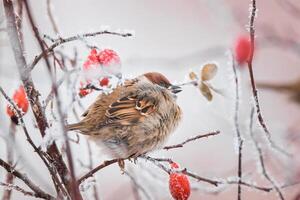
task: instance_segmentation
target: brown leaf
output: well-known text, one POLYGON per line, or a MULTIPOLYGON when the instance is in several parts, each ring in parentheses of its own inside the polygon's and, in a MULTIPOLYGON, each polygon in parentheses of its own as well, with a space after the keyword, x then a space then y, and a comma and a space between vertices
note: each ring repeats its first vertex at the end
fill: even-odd
POLYGON ((216 75, 217 71, 217 66, 216 64, 208 63, 210 64, 205 64, 203 68, 202 69, 201 77, 202 81, 206 81, 210 80, 216 75))
POLYGON ((189 73, 189 77, 191 80, 195 80, 199 78, 197 76, 196 73, 192 72, 191 72, 189 73))
POLYGON ((209 101, 211 101, 213 97, 210 89, 206 84, 202 83, 199 85, 199 88, 204 97, 207 97, 205 98, 209 101))

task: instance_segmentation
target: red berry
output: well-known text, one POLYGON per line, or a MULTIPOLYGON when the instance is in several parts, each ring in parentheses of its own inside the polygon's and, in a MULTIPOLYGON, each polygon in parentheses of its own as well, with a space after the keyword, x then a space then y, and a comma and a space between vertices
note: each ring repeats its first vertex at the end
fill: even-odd
POLYGON ((84 82, 80 82, 80 87, 82 88, 79 89, 79 93, 78 93, 81 98, 84 97, 89 94, 94 90, 90 89, 84 89, 85 86, 86 88, 86 84, 84 82))
MULTIPOLYGON (((28 110, 29 106, 29 103, 26 96, 25 90, 23 86, 20 86, 15 92, 12 99, 18 108, 22 110, 23 114, 26 114, 28 110)), ((14 110, 12 106, 8 105, 7 106, 7 114, 12 118, 16 118, 16 115, 14 110)))
POLYGON ((102 79, 99 81, 99 83, 101 87, 106 86, 109 84, 109 79, 106 77, 102 79))
POLYGON ((240 36, 237 40, 235 46, 235 57, 236 61, 240 64, 242 64, 248 61, 250 56, 251 50, 251 43, 248 36, 240 36))
MULTIPOLYGON (((190 194, 190 184, 187 176, 183 174, 174 172, 172 172, 169 177, 169 189, 172 196, 175 200, 186 200, 189 198, 190 194)), ((179 168, 178 164, 174 163, 172 163, 171 166, 172 169, 176 169, 179 168)))
POLYGON ((11 105, 7 105, 6 110, 7 113, 9 117, 13 117, 15 114, 11 105))
POLYGON ((99 64, 99 60, 98 58, 97 51, 96 49, 92 49, 90 52, 90 54, 89 54, 87 59, 84 63, 83 66, 83 70, 85 70, 85 71, 90 69, 93 66, 91 65, 95 65, 99 64))
POLYGON ((90 93, 92 93, 88 90, 90 89, 80 89, 79 91, 79 95, 80 97, 84 97, 90 93))
POLYGON ((101 51, 100 51, 98 55, 99 62, 101 65, 108 66, 114 64, 118 64, 120 63, 120 59, 116 52, 110 49, 105 49, 101 51))

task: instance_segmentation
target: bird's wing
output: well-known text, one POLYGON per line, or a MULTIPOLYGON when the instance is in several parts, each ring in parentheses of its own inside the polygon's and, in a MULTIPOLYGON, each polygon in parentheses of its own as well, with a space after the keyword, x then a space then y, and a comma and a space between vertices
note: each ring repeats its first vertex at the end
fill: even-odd
MULTIPOLYGON (((97 98, 94 104, 91 105, 82 115, 82 117, 86 117, 90 112, 92 110, 98 111, 96 112, 99 113, 103 113, 103 117, 108 106, 118 99, 123 90, 127 90, 131 88, 134 84, 136 82, 135 79, 131 79, 133 80, 126 80, 124 84, 125 85, 119 86, 113 90, 113 92, 109 94, 100 94, 97 98)), ((94 115, 94 114, 95 113, 91 114, 94 115)))
POLYGON ((110 105, 105 114, 106 118, 103 125, 129 125, 143 121, 145 118, 155 111, 156 107, 156 100, 153 98, 148 96, 130 95, 131 96, 126 96, 119 99, 110 105))
POLYGON ((152 92, 147 90, 147 88, 138 88, 135 84, 135 79, 128 81, 123 85, 117 88, 111 93, 107 95, 100 95, 97 99, 94 104, 90 106, 88 110, 84 113, 84 117, 83 122, 91 127, 97 127, 97 129, 105 126, 124 125, 129 125, 143 121, 145 118, 155 111, 157 107, 158 99, 154 96, 148 94, 152 92))

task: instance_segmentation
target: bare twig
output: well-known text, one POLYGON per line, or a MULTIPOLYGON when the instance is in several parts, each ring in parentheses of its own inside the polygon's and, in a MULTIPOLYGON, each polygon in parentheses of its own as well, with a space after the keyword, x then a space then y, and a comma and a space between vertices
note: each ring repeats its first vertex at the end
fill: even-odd
POLYGON ((162 149, 168 150, 170 149, 183 147, 186 143, 188 143, 192 141, 194 141, 201 138, 205 138, 211 136, 217 135, 220 134, 220 131, 213 131, 215 132, 206 133, 208 134, 198 135, 196 136, 188 139, 181 143, 174 145, 166 146, 162 149))
MULTIPOLYGON (((48 125, 47 120, 44 114, 41 104, 39 100, 39 93, 36 89, 32 79, 30 70, 27 69, 27 64, 23 52, 18 32, 16 25, 16 18, 14 9, 13 4, 11 0, 3 0, 3 3, 6 16, 7 28, 8 36, 12 47, 19 73, 25 89, 28 98, 35 118, 40 132, 43 137, 47 133, 45 132, 48 125)), ((68 172, 67 168, 57 147, 56 144, 52 144, 47 150, 49 154, 51 159, 48 161, 52 162, 63 181, 65 182, 66 176, 68 172)))
MULTIPOLYGON (((173 172, 181 173, 191 177, 197 180, 197 181, 201 181, 206 182, 215 186, 218 186, 219 182, 214 180, 209 179, 202 177, 199 176, 191 172, 185 168, 186 169, 178 170, 174 170, 167 167, 162 164, 161 163, 161 159, 156 159, 149 156, 147 156, 143 155, 145 156, 140 156, 140 158, 147 160, 151 162, 155 165, 160 168, 164 171, 169 174, 173 172)), ((164 160, 164 162, 168 161, 169 162, 174 162, 170 159, 166 160, 164 160)))
MULTIPOLYGON (((89 167, 88 165, 89 170, 92 170, 93 168, 93 164, 92 153, 91 146, 88 140, 86 140, 86 142, 88 150, 89 162, 89 167)), ((98 200, 100 199, 99 196, 96 185, 95 183, 93 186, 93 192, 94 200, 98 200)))
MULTIPOLYGON (((69 71, 66 71, 63 77, 59 80, 58 80, 56 84, 57 88, 58 88, 62 85, 64 81, 70 77, 70 75, 76 72, 78 72, 78 69, 73 69, 69 71)), ((50 102, 53 100, 54 96, 54 90, 53 87, 47 96, 44 103, 44 109, 46 109, 50 102)))
POLYGON ((235 83, 235 100, 234 119, 234 123, 236 134, 236 135, 238 142, 238 197, 237 195, 238 200, 241 200, 241 190, 242 174, 242 156, 243 142, 244 142, 241 136, 239 124, 239 97, 239 81, 236 69, 235 62, 232 54, 232 65, 235 83))
POLYGON ((32 140, 26 127, 22 116, 21 112, 12 100, 8 96, 4 91, 0 85, 0 92, 4 97, 12 106, 14 110, 16 110, 17 117, 20 123, 19 123, 22 128, 27 140, 34 150, 38 155, 44 163, 48 170, 54 182, 54 184, 57 190, 58 184, 59 182, 55 171, 47 161, 45 152, 44 152, 34 144, 33 140, 32 140))
POLYGON ((27 66, 28 70, 32 70, 41 59, 42 58, 46 55, 46 56, 51 52, 57 47, 65 43, 66 43, 78 40, 81 38, 95 37, 95 36, 108 34, 109 35, 114 35, 124 37, 129 37, 133 35, 130 33, 122 33, 105 30, 102 31, 99 31, 91 33, 80 34, 66 38, 60 38, 56 40, 55 41, 50 47, 46 49, 37 56, 35 58, 31 64, 28 67, 27 66))
MULTIPOLYGON (((13 122, 10 123, 9 134, 8 140, 6 144, 7 153, 6 151, 7 156, 7 160, 8 164, 13 165, 14 159, 14 152, 12 147, 14 146, 15 138, 16 128, 16 124, 13 122)), ((5 190, 2 196, 2 200, 10 200, 12 192, 12 190, 5 190)), ((8 185, 13 184, 14 178, 13 174, 7 173, 6 178, 6 182, 4 182, 8 185)))
POLYGON ((253 61, 255 42, 255 29, 254 24, 256 13, 256 0, 252 0, 249 26, 250 30, 250 36, 251 48, 250 55, 248 61, 248 66, 249 74, 251 82, 252 92, 255 103, 256 110, 259 123, 263 129, 270 144, 272 148, 273 148, 277 150, 285 155, 289 156, 291 155, 274 143, 271 137, 271 135, 262 115, 258 97, 258 94, 256 86, 255 81, 253 70, 253 61))
POLYGON ((96 172, 108 166, 118 162, 119 161, 121 160, 119 159, 111 159, 113 160, 109 160, 105 161, 101 164, 84 175, 80 178, 79 178, 77 182, 78 182, 78 185, 82 183, 82 182, 88 178, 93 176, 96 172))
POLYGON ((23 0, 17 0, 17 20, 16 25, 18 29, 20 40, 21 45, 24 49, 23 31, 22 33, 23 13, 23 0))
MULTIPOLYGON (((46 63, 47 68, 51 78, 53 91, 56 97, 55 99, 56 99, 57 108, 61 125, 62 125, 63 133, 64 138, 66 147, 66 152, 70 173, 70 177, 71 179, 69 181, 69 177, 64 177, 64 183, 65 183, 68 190, 71 194, 72 198, 80 200, 81 199, 82 199, 76 180, 75 175, 75 170, 74 168, 72 155, 69 141, 67 137, 67 130, 64 123, 64 115, 62 111, 61 103, 59 99, 58 89, 53 76, 50 63, 48 59, 46 54, 43 54, 43 57, 46 63)), ((27 1, 24 1, 24 5, 27 13, 30 24, 34 32, 34 34, 37 40, 42 51, 43 52, 47 51, 46 50, 46 49, 41 38, 38 30, 36 26, 32 15, 31 10, 27 1)))
POLYGON ((262 150, 260 146, 256 140, 254 136, 253 129, 253 124, 254 108, 252 108, 250 118, 250 134, 251 138, 253 141, 259 157, 259 161, 263 176, 267 179, 278 194, 281 200, 284 200, 284 197, 280 189, 281 188, 277 186, 275 182, 271 177, 269 174, 269 173, 266 168, 265 164, 262 150))
POLYGON ((5 191, 12 191, 14 190, 20 192, 25 196, 29 196, 33 197, 40 198, 40 197, 36 195, 36 193, 28 191, 27 191, 24 189, 16 185, 6 183, 0 182, 0 186, 3 186, 5 191))
POLYGON ((21 180, 31 189, 35 192, 36 196, 45 199, 49 200, 53 200, 56 199, 42 190, 29 179, 26 174, 23 174, 18 171, 15 169, 10 165, 0 158, 0 166, 4 168, 5 170, 21 180))
POLYGON ((50 1, 52 0, 47 0, 47 14, 50 20, 51 24, 52 27, 55 33, 58 34, 59 32, 58 27, 55 21, 54 17, 52 13, 52 5, 50 1))

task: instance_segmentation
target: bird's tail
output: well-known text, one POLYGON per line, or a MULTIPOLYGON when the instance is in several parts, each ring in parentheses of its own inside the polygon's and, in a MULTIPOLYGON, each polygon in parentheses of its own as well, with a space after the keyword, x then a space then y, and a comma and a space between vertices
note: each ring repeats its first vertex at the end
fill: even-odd
POLYGON ((288 84, 280 84, 264 83, 256 83, 256 85, 258 88, 265 89, 273 90, 278 91, 286 91, 291 90, 291 86, 288 84))
POLYGON ((83 124, 81 123, 83 122, 77 122, 79 123, 69 124, 67 125, 67 129, 68 131, 79 130, 81 129, 83 124))

